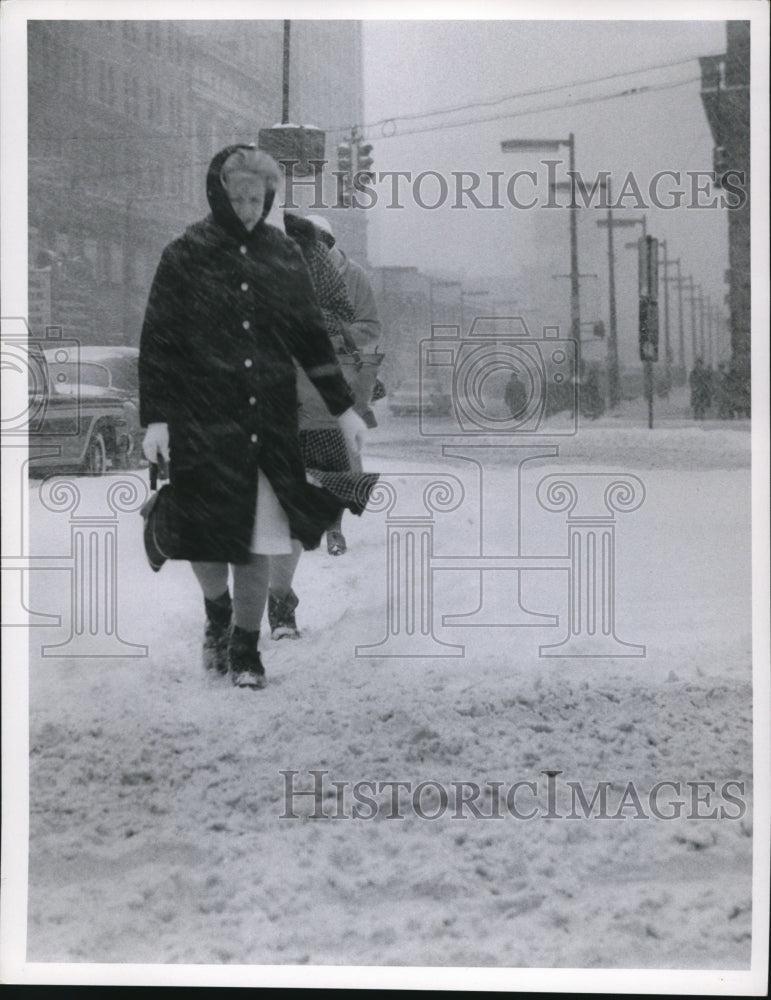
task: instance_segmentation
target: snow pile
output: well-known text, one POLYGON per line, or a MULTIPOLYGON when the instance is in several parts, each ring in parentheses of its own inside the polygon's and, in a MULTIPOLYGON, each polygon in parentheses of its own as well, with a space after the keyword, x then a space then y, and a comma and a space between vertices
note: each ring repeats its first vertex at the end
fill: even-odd
MULTIPOLYGON (((350 552, 337 560, 321 551, 304 556, 296 583, 303 640, 263 643, 269 685, 262 693, 238 691, 201 675, 202 603, 188 565, 168 564, 155 576, 144 563, 138 514, 120 515, 118 589, 120 638, 149 647, 145 657, 67 659, 40 655, 40 646, 67 640, 70 598, 57 571, 33 574, 33 608, 63 615, 62 628, 34 629, 30 669, 30 779, 29 960, 75 962, 726 969, 748 968, 750 957, 752 801, 749 436, 746 425, 706 429, 683 422, 652 431, 607 416, 560 444, 559 458, 533 460, 522 473, 522 553, 565 552, 565 516, 546 514, 533 500, 542 477, 554 472, 592 473, 609 468, 639 476, 646 490, 642 507, 617 517, 617 632, 620 639, 645 646, 645 657, 600 659, 539 657, 539 646, 560 641, 568 611, 565 571, 523 574, 522 607, 560 617, 560 626, 444 628, 442 616, 473 611, 478 594, 478 571, 437 573, 435 636, 464 648, 464 655, 431 658, 356 656, 356 647, 379 642, 386 635, 386 513, 344 521, 350 552), (576 784, 590 797, 605 782, 610 818, 582 814, 576 784), (678 797, 684 803, 679 818, 651 815, 650 790, 666 780, 658 800, 664 814, 678 797), (365 780, 376 805, 354 819, 354 785, 365 780), (404 789, 394 803, 387 782, 426 785, 417 803, 404 789), (455 781, 480 787, 474 806, 458 804, 455 781), (319 779, 320 795, 285 798, 286 787, 311 791, 319 779), (505 794, 517 781, 521 784, 509 810, 505 794)), ((397 484, 426 471, 457 476, 467 494, 458 511, 435 515, 434 542, 438 556, 479 552, 479 485, 470 462, 443 456, 437 441, 414 441, 414 424, 385 417, 370 444, 369 464, 397 484)), ((503 551, 511 552, 513 487, 505 455, 484 481, 503 551)), ((68 552, 67 518, 44 509, 32 489, 32 550, 52 556, 68 552)), ((80 480, 84 500, 99 506, 107 480, 80 480)))

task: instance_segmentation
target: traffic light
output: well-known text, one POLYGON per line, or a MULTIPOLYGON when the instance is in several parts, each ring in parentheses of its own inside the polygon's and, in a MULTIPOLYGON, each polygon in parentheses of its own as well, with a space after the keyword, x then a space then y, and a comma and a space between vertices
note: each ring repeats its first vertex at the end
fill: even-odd
POLYGON ((639 347, 641 361, 658 362, 659 324, 658 319, 658 239, 646 235, 638 240, 639 254, 639 347))
POLYGON ((356 159, 356 167, 354 181, 354 186, 360 189, 367 183, 373 183, 375 175, 371 168, 373 164, 372 152, 373 148, 371 144, 367 143, 363 143, 357 140, 356 159))
POLYGON ((337 148, 337 160, 338 170, 347 174, 351 173, 353 165, 352 146, 350 142, 341 142, 337 148))

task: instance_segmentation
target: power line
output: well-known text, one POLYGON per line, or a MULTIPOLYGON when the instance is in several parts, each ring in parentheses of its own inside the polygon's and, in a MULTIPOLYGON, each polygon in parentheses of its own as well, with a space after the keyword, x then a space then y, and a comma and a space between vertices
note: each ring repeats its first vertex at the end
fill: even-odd
MULTIPOLYGON (((665 84, 631 88, 612 94, 582 98, 574 101, 560 103, 484 117, 464 120, 460 122, 441 123, 389 134, 384 133, 377 137, 379 140, 436 131, 442 131, 467 126, 511 119, 554 110, 565 110, 593 103, 600 103, 610 100, 667 90, 687 85, 700 80, 700 76, 665 84)), ((369 134, 366 138, 375 138, 369 134)))
MULTIPOLYGON (((380 139, 394 138, 438 131, 447 131, 458 128, 497 121, 507 120, 555 110, 566 110, 576 107, 628 97, 633 97, 677 88, 699 81, 700 75, 683 80, 664 84, 630 88, 611 94, 588 97, 569 102, 564 102, 479 118, 467 119, 460 122, 447 122, 419 127, 388 135, 380 135, 380 139)), ((79 180, 88 181, 135 176, 153 168, 158 163, 165 163, 167 160, 160 160, 124 171, 118 171, 107 174, 79 175, 79 180)), ((222 133, 193 133, 195 134, 175 137, 191 139, 216 138, 222 133)), ((210 161, 209 157, 206 161, 190 162, 186 166, 205 167, 210 161)))
POLYGON ((551 93, 595 83, 600 83, 633 75, 686 65, 694 61, 696 56, 685 59, 619 72, 598 77, 587 78, 563 84, 529 90, 490 100, 472 102, 462 105, 450 106, 433 110, 390 116, 361 127, 366 128, 374 128, 401 120, 412 120, 476 108, 493 107, 511 100, 551 93))
MULTIPOLYGON (((397 124, 401 120, 407 121, 476 108, 493 107, 512 100, 544 95, 587 85, 684 65, 693 62, 695 57, 647 66, 642 68, 574 81, 559 85, 537 88, 498 98, 414 113, 390 116, 362 126, 356 126, 361 130, 368 130, 397 124)), ((69 141, 129 138, 124 131, 117 135, 82 135, 38 137, 69 141)), ((213 137, 214 133, 175 133, 163 132, 165 138, 187 139, 213 137)), ((350 124, 321 126, 325 132, 342 133, 350 132, 354 126, 350 124)), ((594 98, 586 98, 581 101, 606 99, 601 95, 594 98)), ((445 125, 427 126, 425 130, 434 130, 445 125)), ((136 134, 136 139, 148 139, 147 134, 136 134)), ((476 119, 468 119, 458 124, 475 123, 476 119)), ((512 112, 502 117, 515 117, 519 112, 512 112)), ((417 134, 415 129, 398 135, 417 134)), ((387 138, 398 133, 394 132, 389 135, 384 134, 380 137, 387 138)), ((488 118, 481 121, 499 120, 496 118, 488 118)), ((635 92, 644 88, 633 88, 635 92)), ((232 130, 240 133, 241 128, 232 130)), ((456 127, 448 123, 447 127, 456 127)))

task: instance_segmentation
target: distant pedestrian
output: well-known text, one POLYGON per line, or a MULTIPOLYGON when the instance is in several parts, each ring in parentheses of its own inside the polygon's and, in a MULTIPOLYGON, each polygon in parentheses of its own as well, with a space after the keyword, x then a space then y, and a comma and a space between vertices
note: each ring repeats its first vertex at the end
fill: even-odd
POLYGON ((719 362, 716 375, 716 395, 717 415, 720 420, 733 419, 734 415, 734 410, 731 395, 731 382, 728 369, 726 362, 719 362))
POLYGON ((694 419, 699 420, 705 419, 707 411, 710 407, 712 394, 711 387, 711 372, 705 367, 702 357, 697 357, 694 367, 690 374, 689 379, 691 394, 691 403, 694 419))
POLYGON ((580 386, 580 406, 582 415, 593 420, 598 419, 605 412, 605 403, 601 389, 599 369, 595 365, 591 365, 582 379, 580 386))
POLYGON ((528 403, 528 395, 526 387, 522 381, 517 370, 513 370, 511 375, 506 385, 504 393, 504 398, 506 406, 512 419, 521 419, 528 403))

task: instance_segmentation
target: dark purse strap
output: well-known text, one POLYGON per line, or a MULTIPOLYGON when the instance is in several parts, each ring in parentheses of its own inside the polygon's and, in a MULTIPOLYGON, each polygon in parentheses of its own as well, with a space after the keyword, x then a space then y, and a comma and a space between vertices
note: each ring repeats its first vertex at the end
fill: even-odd
POLYGON ((342 326, 342 337, 345 347, 344 353, 353 357, 356 369, 361 370, 363 363, 358 347, 347 326, 342 326))
POLYGON ((159 461, 155 463, 150 463, 149 468, 149 473, 150 489, 155 492, 158 487, 158 483, 159 477, 162 481, 168 479, 168 469, 165 460, 159 455, 159 461))

